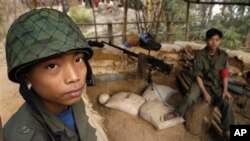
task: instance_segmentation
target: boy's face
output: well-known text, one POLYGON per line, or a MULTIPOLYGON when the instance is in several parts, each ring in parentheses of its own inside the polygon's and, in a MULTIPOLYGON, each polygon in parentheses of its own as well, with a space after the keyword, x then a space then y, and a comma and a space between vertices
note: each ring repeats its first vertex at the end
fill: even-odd
POLYGON ((219 48, 220 44, 221 44, 221 40, 223 40, 217 35, 212 36, 211 38, 207 39, 207 44, 210 50, 217 50, 215 49, 219 48))
POLYGON ((27 81, 30 82, 33 88, 40 97, 44 104, 53 112, 61 112, 60 110, 79 101, 85 86, 85 82, 86 78, 87 70, 85 63, 83 59, 84 55, 83 53, 75 52, 71 52, 69 53, 63 54, 54 58, 49 59, 33 66, 27 76, 27 81))

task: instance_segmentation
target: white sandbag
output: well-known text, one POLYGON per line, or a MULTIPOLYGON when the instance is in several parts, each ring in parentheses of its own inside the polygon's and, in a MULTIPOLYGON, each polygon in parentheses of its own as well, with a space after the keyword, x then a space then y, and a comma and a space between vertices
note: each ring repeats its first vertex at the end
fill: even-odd
POLYGON ((138 114, 139 109, 142 104, 145 103, 145 99, 139 95, 133 93, 127 92, 118 92, 120 93, 113 94, 105 105, 107 107, 119 110, 135 116, 139 115, 138 114))
POLYGON ((100 104, 104 104, 108 102, 107 101, 110 99, 110 95, 106 93, 102 93, 104 94, 100 94, 98 97, 98 101, 100 104))
POLYGON ((143 119, 152 124, 156 129, 160 130, 175 126, 176 125, 181 123, 185 121, 184 120, 182 117, 177 117, 170 120, 163 121, 162 118, 165 114, 173 112, 174 108, 171 106, 170 105, 166 106, 161 102, 157 101, 149 101, 142 105, 140 109, 139 110, 139 116, 143 119))
POLYGON ((165 103, 166 103, 169 98, 173 95, 177 93, 178 91, 168 86, 157 84, 153 83, 153 85, 151 86, 150 84, 143 93, 142 95, 145 99, 147 101, 161 101, 165 103), (153 86, 153 90, 152 87, 152 86, 153 86))

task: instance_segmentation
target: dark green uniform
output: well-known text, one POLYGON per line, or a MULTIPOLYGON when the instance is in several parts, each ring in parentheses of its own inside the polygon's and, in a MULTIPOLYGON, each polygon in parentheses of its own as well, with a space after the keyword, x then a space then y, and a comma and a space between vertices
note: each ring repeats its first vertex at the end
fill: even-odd
POLYGON ((65 124, 55 115, 46 108, 37 97, 32 96, 32 100, 34 101, 36 107, 35 109, 40 111, 36 112, 33 107, 31 107, 25 102, 21 107, 11 118, 6 124, 3 129, 4 141, 55 141, 55 138, 52 137, 53 132, 59 136, 62 136, 57 140, 64 141, 96 141, 95 129, 90 126, 88 122, 88 118, 85 113, 85 109, 83 101, 81 101, 73 105, 72 104, 73 114, 75 121, 78 134, 77 134, 70 128, 65 124), (40 112, 44 114, 40 115, 37 114, 40 112), (44 121, 48 122, 46 125, 44 121))
MULTIPOLYGON (((223 80, 220 76, 220 72, 221 70, 226 68, 227 66, 228 55, 222 50, 220 49, 217 50, 216 54, 212 56, 210 55, 207 47, 205 47, 205 48, 199 51, 197 51, 194 62, 194 77, 199 76, 202 78, 204 85, 207 91, 210 95, 212 99, 212 103, 214 106, 218 106, 222 114, 221 122, 223 127, 225 130, 229 129, 230 125, 234 123, 234 118, 232 108, 232 106, 230 102, 222 99, 223 85, 223 80)), ((197 101, 200 97, 201 95, 201 91, 199 87, 196 82, 193 82, 190 88, 190 91, 181 103, 177 108, 176 110, 179 115, 183 117, 187 110, 187 109, 191 108, 197 101)))

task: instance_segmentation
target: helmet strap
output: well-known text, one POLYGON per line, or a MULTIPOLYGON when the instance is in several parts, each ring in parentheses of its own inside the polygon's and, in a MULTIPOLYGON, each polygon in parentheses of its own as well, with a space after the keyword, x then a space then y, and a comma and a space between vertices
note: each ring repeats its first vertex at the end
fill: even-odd
POLYGON ((30 96, 33 92, 30 90, 29 89, 27 83, 26 83, 24 78, 21 78, 20 82, 19 91, 23 98, 23 99, 29 103, 31 102, 32 103, 32 101, 31 101, 30 96))
POLYGON ((95 84, 95 78, 92 71, 90 64, 88 63, 89 62, 85 60, 85 63, 87 67, 87 75, 86 80, 87 86, 94 86, 95 84))

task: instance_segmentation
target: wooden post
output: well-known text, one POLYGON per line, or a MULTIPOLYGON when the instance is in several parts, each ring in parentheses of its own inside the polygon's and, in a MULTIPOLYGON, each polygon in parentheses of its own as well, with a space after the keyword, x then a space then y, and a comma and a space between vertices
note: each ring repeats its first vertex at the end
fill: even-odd
POLYGON ((152 21, 151 18, 152 5, 152 1, 151 0, 147 0, 147 19, 148 21, 152 21))
POLYGON ((188 40, 189 32, 189 12, 190 4, 188 1, 187 5, 186 18, 186 23, 185 36, 185 40, 187 41, 188 40))
POLYGON ((172 20, 173 20, 173 19, 172 15, 168 15, 167 21, 168 19, 167 24, 167 34, 168 32, 167 37, 167 42, 171 43, 173 40, 173 32, 174 24, 172 20))
POLYGON ((97 40, 97 33, 96 20, 95 12, 94 8, 94 4, 92 2, 94 1, 90 0, 91 4, 91 6, 93 14, 94 20, 95 34, 96 42, 97 40))
POLYGON ((122 42, 126 41, 126 37, 127 25, 127 18, 128 4, 128 0, 125 0, 124 11, 124 19, 123 32, 123 37, 122 42))
POLYGON ((108 24, 108 36, 109 40, 113 45, 114 41, 113 34, 112 23, 108 23, 107 26, 108 24))

